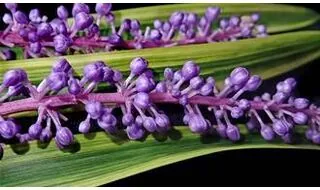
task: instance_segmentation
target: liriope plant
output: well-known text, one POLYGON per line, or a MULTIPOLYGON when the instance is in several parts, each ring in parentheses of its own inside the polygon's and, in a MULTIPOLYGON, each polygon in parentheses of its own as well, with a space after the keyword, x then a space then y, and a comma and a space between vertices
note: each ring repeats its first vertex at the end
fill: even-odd
POLYGON ((0 113, 1 171, 2 185, 99 185, 170 163, 210 153, 228 149, 273 147, 278 148, 305 148, 318 149, 319 137, 318 108, 304 98, 295 97, 293 90, 297 84, 294 78, 285 79, 276 85, 274 94, 256 92, 263 80, 296 68, 319 57, 319 31, 309 31, 273 34, 307 26, 318 20, 318 15, 306 9, 282 5, 205 5, 169 5, 152 8, 142 8, 111 12, 111 4, 96 4, 96 14, 90 14, 86 4, 75 4, 72 11, 73 18, 68 18, 68 13, 62 6, 57 9, 57 18, 49 22, 45 16, 41 16, 38 9, 32 10, 28 16, 18 10, 15 4, 6 4, 11 13, 2 17, 9 27, 1 33, 1 44, 11 48, 2 50, 1 83, 0 113), (162 105, 174 106, 181 111, 178 118, 184 126, 176 126, 176 122, 162 105), (84 110, 85 114, 77 124, 70 122, 69 107, 74 111, 84 110), (34 123, 27 125, 19 118, 30 113, 37 114, 34 123), (35 59, 4 61, 15 57, 35 59), (206 140, 217 143, 202 143, 206 140), (256 95, 252 99, 245 95, 256 95), (99 48, 91 44, 100 44, 99 48))

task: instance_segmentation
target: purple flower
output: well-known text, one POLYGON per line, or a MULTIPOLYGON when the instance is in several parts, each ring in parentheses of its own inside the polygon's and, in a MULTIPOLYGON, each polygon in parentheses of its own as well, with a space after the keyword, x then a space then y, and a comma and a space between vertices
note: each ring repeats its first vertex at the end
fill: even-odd
POLYGON ((207 131, 208 128, 207 123, 202 117, 196 114, 189 114, 189 119, 188 123, 189 127, 192 132, 201 134, 207 131))
POLYGON ((39 141, 45 142, 49 142, 52 138, 52 133, 50 129, 48 128, 44 128, 41 133, 39 139, 41 140, 39 141))
POLYGON ((90 13, 90 10, 88 5, 81 3, 75 3, 72 10, 72 16, 75 17, 78 13, 82 12, 88 14, 90 13))
POLYGON ((98 125, 107 132, 110 133, 115 133, 117 130, 116 126, 117 122, 117 121, 114 115, 108 113, 104 113, 98 120, 98 125))
POLYGON ((237 119, 243 116, 244 114, 243 110, 239 107, 233 107, 231 110, 231 116, 236 119, 237 119))
POLYGON ((136 76, 141 74, 147 69, 148 65, 148 61, 145 59, 141 57, 136 57, 138 58, 135 58, 131 61, 130 66, 130 70, 132 74, 136 76))
POLYGON ((133 140, 137 140, 142 138, 143 137, 145 133, 143 129, 137 125, 135 124, 131 124, 133 125, 128 126, 126 129, 127 134, 129 138, 129 139, 133 140))
POLYGON ((24 70, 20 69, 13 69, 15 70, 10 70, 5 73, 3 77, 3 80, 2 85, 6 86, 4 87, 14 86, 18 84, 19 83, 27 81, 27 74, 24 70))
POLYGON ((61 34, 54 36, 54 45, 55 51, 61 53, 65 53, 71 45, 72 44, 72 40, 68 37, 62 34, 61 34))
POLYGON ((156 29, 152 29, 150 33, 150 39, 156 41, 157 41, 161 40, 162 36, 161 32, 160 31, 156 29))
POLYGON ((12 138, 16 135, 17 131, 17 127, 15 123, 11 121, 7 120, 9 121, 0 121, 0 134, 3 138, 7 139, 11 139, 12 138))
POLYGON ((217 18, 220 14, 221 11, 219 7, 211 7, 207 8, 207 9, 205 13, 205 16, 208 21, 211 22, 217 18))
POLYGON ((180 12, 174 12, 171 16, 169 20, 171 24, 172 25, 176 27, 180 25, 181 25, 182 22, 184 17, 184 14, 180 12))
POLYGON ((65 127, 61 127, 57 130, 55 139, 58 146, 61 145, 59 146, 65 147, 69 146, 74 142, 74 138, 73 134, 70 130, 69 128, 65 127))
POLYGON ((122 120, 123 125, 128 126, 132 125, 134 122, 134 118, 132 114, 131 113, 127 113, 123 115, 122 120))
POLYGON ((33 42, 35 43, 30 43, 29 45, 30 51, 36 54, 39 54, 41 52, 42 46, 40 42, 33 42))
POLYGON ((104 110, 102 103, 97 101, 90 101, 86 103, 85 108, 85 109, 88 113, 92 119, 98 119, 103 113, 103 108, 104 110))
POLYGON ((294 106, 298 109, 304 109, 308 107, 310 103, 308 99, 302 98, 296 98, 294 101, 294 106))
POLYGON ((48 79, 48 85, 51 90, 55 91, 59 91, 63 88, 67 86, 68 77, 66 73, 62 72, 54 72, 49 75, 47 79, 48 79))
POLYGON ((155 132, 157 128, 155 120, 151 117, 147 117, 143 118, 143 126, 147 131, 153 133, 151 132, 155 132))
POLYGON ((92 63, 87 65, 86 65, 83 70, 84 77, 90 81, 93 81, 98 82, 102 81, 104 76, 104 72, 103 67, 95 64, 96 63, 92 63))
POLYGON ((37 28, 37 35, 40 37, 46 37, 50 36, 50 35, 53 31, 53 29, 50 24, 46 23, 41 23, 37 28))
POLYGON ((68 92, 71 94, 75 95, 79 94, 82 90, 81 86, 80 85, 80 81, 77 79, 71 78, 70 80, 69 78, 68 85, 68 92))
POLYGON ((3 17, 2 18, 2 19, 5 24, 9 24, 13 23, 13 20, 11 15, 7 13, 5 13, 3 17))
POLYGON ((153 24, 155 29, 161 29, 162 25, 162 22, 160 20, 156 19, 157 20, 154 20, 153 24))
POLYGON ((15 12, 17 8, 17 3, 5 3, 5 7, 9 10, 13 12, 15 12))
POLYGON ((253 91, 257 90, 257 88, 261 85, 262 81, 260 77, 258 75, 255 75, 251 76, 245 85, 245 89, 248 91, 253 91))
POLYGON ((136 94, 134 98, 134 104, 139 107, 139 108, 144 109, 148 108, 151 102, 150 103, 150 98, 148 94, 144 92, 140 92, 136 94))
POLYGON ((21 11, 17 11, 13 14, 15 21, 16 19, 17 23, 22 24, 28 24, 28 20, 26 15, 22 12, 21 11))
POLYGON ((40 23, 41 21, 41 17, 39 9, 32 9, 29 13, 29 17, 30 21, 31 21, 35 23, 40 23))
POLYGON ((112 5, 111 3, 97 3, 95 9, 96 12, 101 15, 106 15, 111 11, 112 5))
POLYGON ((187 61, 183 66, 181 70, 181 74, 182 76, 185 80, 189 80, 194 77, 198 76, 200 72, 200 67, 193 61, 187 61))
POLYGON ((82 30, 86 29, 87 28, 93 24, 93 17, 87 13, 83 12, 79 12, 75 17, 75 25, 77 29, 82 30))
POLYGON ((63 72, 68 74, 71 70, 72 72, 72 67, 68 61, 64 58, 60 58, 62 59, 59 59, 55 62, 53 63, 52 68, 52 72, 63 72))
POLYGON ((282 120, 277 119, 277 121, 276 119, 273 123, 273 127, 272 125, 274 132, 280 136, 284 136, 285 134, 289 132, 289 124, 286 122, 282 120))
POLYGON ((164 114, 158 114, 157 116, 156 114, 155 121, 156 123, 159 128, 158 127, 159 131, 159 132, 163 132, 168 130, 170 126, 170 122, 168 116, 164 114))
POLYGON ((194 77, 190 80, 190 87, 196 90, 202 87, 204 83, 204 79, 202 77, 198 76, 194 77))
POLYGON ((239 128, 233 125, 228 125, 227 128, 226 133, 228 138, 233 141, 237 141, 240 140, 241 137, 240 134, 239 128))
POLYGON ((29 134, 31 138, 38 139, 40 137, 42 130, 42 126, 40 124, 36 123, 32 125, 31 125, 28 130, 28 134, 29 134))
POLYGON ((293 118, 294 122, 301 125, 305 124, 308 120, 308 116, 304 113, 302 112, 298 112, 294 114, 293 118))
POLYGON ((274 139, 275 138, 275 134, 271 127, 267 125, 263 125, 261 128, 260 133, 263 138, 268 141, 270 141, 274 139))
POLYGON ((79 132, 84 133, 84 134, 89 133, 90 128, 91 126, 90 125, 90 121, 86 120, 84 121, 82 121, 79 125, 79 129, 78 127, 79 132))
POLYGON ((67 9, 63 6, 62 5, 58 7, 57 10, 57 15, 60 19, 64 20, 68 18, 69 14, 67 9))
POLYGON ((239 68, 236 68, 231 72, 230 77, 230 82, 234 85, 241 85, 245 83, 249 80, 250 76, 250 75, 247 69, 246 69, 242 67, 237 67, 239 68))

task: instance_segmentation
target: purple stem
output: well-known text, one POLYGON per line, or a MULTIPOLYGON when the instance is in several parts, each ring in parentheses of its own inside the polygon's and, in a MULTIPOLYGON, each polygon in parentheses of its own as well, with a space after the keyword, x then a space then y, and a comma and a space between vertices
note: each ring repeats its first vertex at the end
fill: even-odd
MULTIPOLYGON (((28 98, 0 104, 0 115, 2 116, 20 112, 37 110, 41 106, 47 104, 49 108, 56 108, 75 105, 92 100, 98 101, 104 103, 125 104, 126 100, 125 96, 120 93, 89 93, 91 94, 75 96, 68 94, 61 95, 47 96, 44 97, 40 100, 36 100, 32 98, 28 98)), ((209 96, 201 96, 197 95, 189 99, 190 104, 198 105, 215 106, 236 106, 238 103, 230 98, 221 98, 209 96)), ((175 104, 179 104, 179 100, 173 97, 168 93, 160 93, 156 92, 154 93, 150 93, 150 98, 153 103, 157 104, 170 103, 175 104)), ((282 104, 274 104, 270 106, 269 105, 268 110, 277 112, 277 111, 285 109, 288 111, 295 113, 296 112, 303 112, 312 118, 320 114, 316 110, 308 109, 300 110, 293 107, 289 107, 283 108, 282 104)), ((250 101, 251 108, 258 111, 260 110, 264 110, 267 102, 257 101, 250 101)))

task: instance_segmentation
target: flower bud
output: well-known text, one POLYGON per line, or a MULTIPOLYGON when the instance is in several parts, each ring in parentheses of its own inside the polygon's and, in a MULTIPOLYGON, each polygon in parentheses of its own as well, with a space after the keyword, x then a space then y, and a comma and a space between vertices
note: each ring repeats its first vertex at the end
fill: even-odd
POLYGON ((40 37, 46 37, 50 36, 53 31, 53 29, 50 24, 46 23, 42 23, 38 25, 37 30, 37 35, 40 37))
POLYGON ((273 126, 272 126, 275 133, 279 135, 279 136, 283 136, 287 133, 289 132, 289 127, 288 123, 282 120, 276 119, 278 120, 274 121, 273 126))
POLYGON ((303 125, 303 124, 307 123, 308 119, 308 116, 304 113, 302 112, 298 112, 294 114, 293 119, 296 124, 298 124, 303 125))
POLYGON ((162 22, 160 20, 156 19, 157 20, 154 20, 153 24, 155 29, 161 29, 162 25, 162 22))
POLYGON ((117 130, 116 126, 117 122, 117 121, 114 115, 107 113, 103 114, 98 120, 98 125, 107 132, 110 133, 115 133, 117 130))
POLYGON ((130 28, 132 31, 136 31, 140 30, 140 22, 136 19, 132 19, 130 23, 130 28))
POLYGON ((147 77, 143 75, 142 75, 138 77, 136 81, 136 88, 137 92, 147 92, 151 91, 154 87, 154 85, 151 80, 147 77))
POLYGON ((93 81, 98 82, 102 81, 104 76, 104 72, 103 67, 100 66, 95 64, 96 63, 90 63, 92 64, 88 64, 84 67, 83 72, 84 77, 90 81, 93 81))
POLYGON ((274 139, 275 138, 275 134, 271 127, 267 125, 265 125, 261 127, 260 133, 263 138, 268 141, 270 141, 274 139))
POLYGON ((9 10, 13 12, 15 12, 17 8, 17 3, 5 3, 5 7, 9 10))
POLYGON ((56 52, 61 53, 66 53, 66 52, 71 45, 72 44, 72 40, 68 37, 66 37, 66 36, 62 34, 59 34, 54 37, 54 47, 56 52))
POLYGON ((207 96, 212 93, 213 89, 213 85, 211 83, 207 83, 201 87, 200 91, 201 95, 206 96, 207 96))
POLYGON ((171 24, 172 25, 176 27, 179 27, 177 26, 181 25, 182 22, 184 17, 184 14, 180 12, 174 12, 171 16, 169 20, 169 21, 171 24))
POLYGON ((226 29, 227 28, 229 24, 228 20, 224 19, 220 20, 220 23, 219 24, 221 29, 226 29))
POLYGON ((91 126, 89 121, 85 120, 83 121, 79 124, 79 129, 78 127, 79 132, 83 133, 84 134, 89 133, 90 128, 91 126))
POLYGON ((22 12, 20 11, 16 11, 13 15, 13 16, 17 23, 22 24, 28 24, 28 20, 26 15, 22 12))
POLYGON ((218 125, 216 129, 217 132, 220 137, 225 138, 227 137, 226 131, 227 129, 226 125, 225 125, 222 123, 218 124, 218 125))
POLYGON ((193 61, 188 61, 186 62, 185 62, 181 70, 182 77, 186 80, 190 80, 190 79, 199 75, 200 71, 200 67, 193 61))
POLYGON ((231 116, 236 119, 237 119, 243 116, 244 114, 243 110, 241 108, 237 107, 233 107, 231 110, 231 116))
POLYGON ((163 114, 159 114, 155 117, 155 121, 157 125, 159 128, 159 132, 163 132, 168 130, 170 126, 170 121, 167 115, 163 114))
POLYGON ((147 131, 151 133, 156 131, 157 128, 155 120, 151 117, 145 117, 143 120, 143 126, 147 131))
POLYGON ((312 142, 316 144, 320 144, 320 133, 318 132, 314 132, 312 136, 312 142))
POLYGON ((40 124, 36 123, 32 125, 31 125, 28 130, 28 134, 29 134, 31 138, 38 139, 40 137, 42 130, 42 126, 40 124))
POLYGON ((239 25, 240 23, 240 18, 236 16, 232 16, 231 18, 230 16, 229 25, 232 27, 234 27, 239 25))
POLYGON ((68 92, 73 95, 75 95, 79 94, 82 90, 81 86, 80 85, 80 81, 77 79, 71 78, 70 80, 69 78, 68 85, 68 92))
POLYGON ((42 46, 40 42, 33 42, 35 43, 30 43, 29 46, 30 51, 36 54, 42 53, 41 52, 42 46))
POLYGON ((302 98, 296 98, 294 101, 294 106, 298 109, 304 109, 308 107, 310 103, 308 99, 302 98))
POLYGON ((155 88, 156 92, 164 93, 167 92, 167 88, 165 82, 162 81, 158 83, 155 88))
POLYGON ((5 24, 9 24, 13 23, 13 20, 11 15, 7 13, 5 13, 3 17, 2 18, 2 19, 5 24))
POLYGON ((246 69, 242 67, 237 67, 239 68, 236 68, 231 72, 230 77, 230 82, 234 85, 241 85, 245 83, 249 80, 250 76, 250 75, 247 69, 246 69))
POLYGON ((91 15, 84 12, 82 12, 78 13, 75 17, 75 25, 77 29, 82 30, 86 29, 87 28, 93 24, 93 17, 91 15))
POLYGON ((41 21, 41 17, 39 9, 32 9, 29 13, 29 17, 30 21, 31 21, 35 23, 40 23, 41 21))
POLYGON ((0 121, 0 135, 5 139, 9 139, 13 138, 16 134, 18 132, 16 128, 17 128, 16 124, 14 122, 7 120, 9 121, 0 121))
POLYGON ((70 129, 66 127, 62 127, 57 130, 55 139, 57 144, 64 146, 62 147, 66 147, 70 145, 74 142, 74 138, 73 134, 70 130, 70 129))
POLYGON ((197 133, 201 134, 207 131, 208 127, 206 122, 201 116, 194 114, 189 114, 189 120, 188 124, 190 129, 193 133, 197 133))
POLYGON ((228 125, 226 131, 227 136, 230 140, 235 141, 236 141, 240 140, 241 136, 240 133, 239 128, 233 125, 228 125))
POLYGON ((150 32, 150 39, 154 41, 158 41, 161 40, 162 36, 162 35, 159 30, 155 29, 152 29, 150 32))
POLYGON ((245 85, 245 89, 248 91, 254 91, 260 86, 262 82, 261 78, 257 75, 254 75, 250 77, 250 78, 245 85))
POLYGON ((207 8, 207 9, 205 13, 205 16, 208 21, 211 22, 217 18, 220 14, 221 11, 219 7, 211 7, 207 8))
POLYGON ((111 3, 96 3, 95 11, 99 14, 102 15, 106 15, 111 11, 112 5, 111 3))
POLYGON ((48 78, 48 85, 51 90, 55 91, 59 91, 63 88, 67 86, 68 76, 67 77, 66 73, 60 72, 54 72, 56 73, 52 73, 48 76, 47 80, 48 78))
POLYGON ((85 106, 85 110, 86 110, 90 117, 90 118, 94 119, 98 119, 103 113, 103 106, 101 102, 95 101, 90 101, 88 102, 87 102, 85 106))
POLYGON ((129 139, 133 140, 137 140, 142 138, 143 137, 145 132, 144 131, 142 128, 135 124, 128 126, 126 130, 127 134, 129 139))
POLYGON ((139 107, 139 108, 144 109, 148 108, 151 102, 150 103, 150 98, 148 94, 144 92, 140 92, 136 94, 134 98, 134 104, 139 107))
POLYGON ((68 18, 69 14, 67 9, 63 6, 62 5, 58 7, 57 10, 57 15, 60 19, 64 20, 68 18))
POLYGON ((39 138, 41 142, 49 142, 52 138, 52 133, 50 129, 48 128, 44 128, 41 133, 40 136, 40 138, 39 138))
POLYGON ((38 42, 39 41, 39 37, 35 31, 30 31, 28 34, 28 40, 31 42, 38 42))
POLYGON ((122 120, 123 125, 128 126, 132 125, 134 122, 134 118, 132 114, 131 113, 127 113, 123 115, 122 120))
POLYGON ((83 12, 87 14, 91 13, 90 12, 89 6, 83 3, 75 3, 72 10, 72 16, 75 17, 78 13, 83 12))
POLYGON ((248 110, 251 106, 250 102, 249 101, 245 99, 241 99, 238 104, 238 107, 242 109, 243 110, 248 110))
POLYGON ((195 90, 196 90, 202 87, 204 83, 204 79, 202 77, 198 76, 194 77, 190 80, 190 87, 195 90))
POLYGON ((136 57, 138 58, 135 58, 131 61, 130 66, 130 70, 132 74, 136 76, 141 74, 147 69, 148 65, 148 61, 145 59, 141 57, 136 57))

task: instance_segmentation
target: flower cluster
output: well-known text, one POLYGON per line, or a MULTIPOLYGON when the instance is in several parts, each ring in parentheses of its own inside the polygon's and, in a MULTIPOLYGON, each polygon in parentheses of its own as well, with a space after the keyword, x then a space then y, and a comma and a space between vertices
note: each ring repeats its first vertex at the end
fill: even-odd
POLYGON ((103 130, 111 134, 115 134, 119 131, 125 131, 129 139, 138 140, 151 133, 159 133, 164 134, 171 130, 170 118, 156 106, 160 104, 174 104, 181 105, 184 109, 183 121, 194 134, 214 134, 235 142, 241 139, 241 135, 237 124, 239 118, 247 118, 247 127, 249 131, 258 130, 266 141, 270 141, 278 137, 282 138, 285 143, 292 143, 296 126, 307 124, 306 138, 316 144, 320 144, 319 109, 304 98, 294 97, 293 90, 296 85, 295 79, 289 78, 278 83, 274 94, 265 93, 250 100, 243 97, 245 92, 254 92, 261 85, 262 81, 258 75, 253 75, 246 69, 242 67, 235 68, 225 80, 223 88, 218 88, 213 77, 203 78, 200 74, 200 67, 192 60, 185 62, 181 69, 177 70, 166 68, 163 74, 163 80, 156 82, 152 72, 148 67, 148 61, 140 56, 132 60, 130 64, 130 75, 125 79, 121 72, 110 67, 102 61, 97 61, 84 66, 82 78, 74 77, 72 67, 66 59, 59 59, 54 63, 50 74, 42 80, 38 86, 32 85, 28 79, 27 73, 21 69, 8 70, 4 75, 0 90, 4 94, 0 99, 0 131, 1 142, 6 142, 10 139, 15 139, 22 143, 32 140, 49 141, 53 138, 60 149, 67 148, 75 142, 74 135, 68 127, 63 125, 68 118, 59 112, 59 108, 82 104, 87 114, 86 118, 79 124, 78 130, 82 133, 90 133, 93 121, 103 130), (36 122, 28 128, 28 133, 21 134, 20 125, 12 118, 3 118, 9 114, 32 110, 38 110, 38 116, 36 122), (116 92, 94 93, 97 86, 102 83, 106 83, 115 87, 116 92), (12 101, 5 101, 10 98, 22 94, 31 97, 12 101), (120 109, 122 113, 122 118, 119 122, 114 113, 114 109, 120 109), (206 118, 203 113, 203 108, 208 109, 210 118, 206 118))
MULTIPOLYGON (((82 53, 91 53, 97 51, 111 51, 117 49, 135 49, 159 47, 167 47, 181 45, 200 43, 208 43, 226 41, 233 41, 238 39, 258 37, 263 37, 267 36, 267 30, 265 26, 258 23, 260 15, 257 12, 249 16, 234 16, 220 19, 221 8, 217 7, 208 7, 203 17, 191 12, 173 12, 167 21, 154 20, 153 27, 149 26, 144 29, 141 26, 139 20, 133 19, 124 19, 118 28, 115 25, 115 16, 111 11, 112 5, 108 3, 97 3, 95 9, 97 16, 95 19, 90 13, 89 5, 78 3, 74 4, 71 15, 73 20, 71 25, 68 21, 69 13, 65 7, 61 6, 57 8, 57 17, 49 22, 47 17, 42 15, 38 9, 32 9, 28 16, 21 11, 17 10, 17 4, 7 2, 6 7, 11 13, 5 13, 2 19, 7 26, 5 30, 0 33, 0 44, 9 47, 17 46, 24 48, 24 57, 27 58, 31 57, 56 56, 67 54, 82 53), (101 22, 106 22, 108 28, 111 32, 106 36, 101 35, 100 30, 100 26, 101 22), (218 27, 213 29, 214 22, 219 22, 218 27), (123 37, 130 35, 130 40, 123 37)), ((13 52, 7 49, 0 51, 0 58, 7 60, 15 58, 13 52)))

